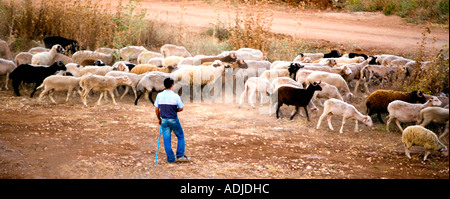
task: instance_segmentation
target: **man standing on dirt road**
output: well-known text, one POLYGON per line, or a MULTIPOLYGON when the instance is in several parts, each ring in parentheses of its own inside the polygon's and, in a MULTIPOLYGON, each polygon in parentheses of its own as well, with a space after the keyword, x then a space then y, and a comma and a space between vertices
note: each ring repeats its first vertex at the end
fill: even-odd
POLYGON ((164 144, 165 151, 167 156, 167 160, 169 163, 173 163, 177 161, 183 162, 184 161, 189 161, 189 158, 185 154, 185 142, 183 130, 177 116, 177 112, 183 111, 184 105, 181 100, 180 96, 172 91, 174 84, 174 80, 170 78, 166 78, 164 81, 165 90, 157 95, 154 105, 155 105, 155 112, 158 119, 163 136, 164 144), (177 160, 171 147, 171 130, 176 135, 178 140, 176 154, 177 160))

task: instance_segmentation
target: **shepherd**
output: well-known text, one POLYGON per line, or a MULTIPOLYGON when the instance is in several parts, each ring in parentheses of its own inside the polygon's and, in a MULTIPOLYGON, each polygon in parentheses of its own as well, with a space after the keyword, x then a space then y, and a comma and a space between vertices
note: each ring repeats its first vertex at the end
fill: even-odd
POLYGON ((184 105, 179 95, 173 92, 172 89, 174 85, 174 80, 171 78, 166 78, 164 81, 165 90, 157 95, 154 105, 155 105, 155 112, 158 119, 163 137, 165 151, 167 156, 167 160, 169 163, 190 161, 189 159, 185 154, 185 142, 184 133, 181 125, 178 118, 177 113, 183 111, 184 105), (178 139, 177 143, 176 158, 175 160, 175 155, 171 147, 171 134, 172 130, 178 139))

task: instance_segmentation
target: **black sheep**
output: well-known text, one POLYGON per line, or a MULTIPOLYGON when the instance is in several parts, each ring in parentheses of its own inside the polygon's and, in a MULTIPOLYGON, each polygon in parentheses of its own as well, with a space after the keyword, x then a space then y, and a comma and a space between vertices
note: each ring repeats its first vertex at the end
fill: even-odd
POLYGON ((42 83, 45 78, 56 73, 57 71, 64 70, 65 72, 66 68, 62 61, 58 61, 48 67, 46 66, 39 66, 35 65, 23 64, 19 65, 10 75, 15 94, 20 97, 19 88, 19 87, 22 82, 27 83, 34 83, 36 84, 33 91, 30 96, 32 98, 35 92, 36 92, 36 88, 42 83))
POLYGON ((365 54, 351 53, 349 53, 349 58, 353 58, 361 56, 362 57, 366 60, 368 59, 368 56, 365 54))
POLYGON ((308 112, 307 107, 315 91, 321 91, 322 89, 320 85, 319 86, 320 82, 319 83, 313 82, 306 89, 302 89, 289 86, 281 86, 274 92, 278 94, 278 99, 276 113, 276 117, 279 118, 279 111, 280 107, 284 104, 289 105, 294 105, 295 107, 295 112, 290 116, 291 121, 298 112, 299 107, 303 107, 306 113, 306 115, 309 122, 310 120, 308 112))
POLYGON ((58 36, 54 36, 50 37, 43 38, 45 45, 46 48, 51 48, 53 45, 58 44, 62 46, 69 54, 74 54, 76 51, 81 49, 81 47, 78 43, 77 41, 58 36))
POLYGON ((296 74, 298 70, 304 67, 304 65, 299 64, 301 63, 296 63, 294 62, 292 63, 291 63, 288 69, 289 73, 289 76, 293 78, 292 79, 296 80, 296 74))
POLYGON ((341 53, 340 55, 339 51, 335 50, 333 50, 329 53, 323 55, 325 56, 322 58, 337 58, 341 57, 341 53))

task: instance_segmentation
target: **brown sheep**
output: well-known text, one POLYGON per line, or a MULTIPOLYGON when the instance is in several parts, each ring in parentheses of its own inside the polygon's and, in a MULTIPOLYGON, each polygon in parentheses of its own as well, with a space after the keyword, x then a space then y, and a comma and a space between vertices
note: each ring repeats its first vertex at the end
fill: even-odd
POLYGON ((407 92, 388 90, 377 90, 368 96, 366 100, 367 114, 370 116, 376 113, 379 121, 382 123, 384 123, 381 117, 381 113, 388 113, 387 106, 388 108, 389 103, 395 100, 400 100, 411 103, 425 103, 426 99, 421 91, 417 91, 407 92))

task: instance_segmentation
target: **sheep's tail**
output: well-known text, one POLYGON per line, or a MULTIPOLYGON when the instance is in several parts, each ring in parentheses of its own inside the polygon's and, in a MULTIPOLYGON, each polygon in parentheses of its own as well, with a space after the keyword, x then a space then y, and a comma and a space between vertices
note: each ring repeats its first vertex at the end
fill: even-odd
POLYGON ((239 103, 239 107, 244 101, 246 95, 247 97, 248 89, 248 84, 245 84, 244 86, 244 90, 240 97, 239 103))
POLYGON ((45 84, 45 80, 44 82, 42 82, 40 86, 36 88, 36 90, 39 89, 43 88, 45 84))

